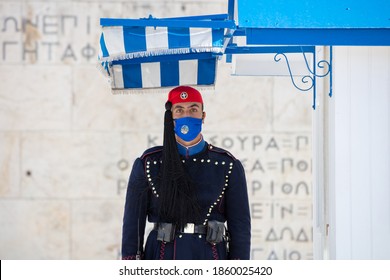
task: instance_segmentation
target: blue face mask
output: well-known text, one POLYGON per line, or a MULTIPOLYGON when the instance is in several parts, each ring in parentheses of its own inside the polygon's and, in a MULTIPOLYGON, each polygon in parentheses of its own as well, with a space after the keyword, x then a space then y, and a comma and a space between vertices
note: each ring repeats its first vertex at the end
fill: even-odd
POLYGON ((175 120, 175 126, 174 130, 177 136, 184 140, 184 141, 189 142, 193 140, 198 136, 201 131, 202 125, 202 119, 195 118, 189 117, 184 117, 175 120))

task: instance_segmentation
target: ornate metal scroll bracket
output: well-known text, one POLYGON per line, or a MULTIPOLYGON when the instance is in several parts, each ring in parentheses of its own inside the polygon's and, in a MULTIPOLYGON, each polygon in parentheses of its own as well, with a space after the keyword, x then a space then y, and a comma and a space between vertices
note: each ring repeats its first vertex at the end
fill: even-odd
POLYGON ((280 57, 284 57, 288 70, 292 84, 294 85, 294 87, 301 91, 308 91, 312 89, 315 83, 315 82, 314 78, 310 75, 306 75, 301 78, 302 83, 304 84, 308 84, 308 88, 307 86, 306 88, 298 86, 294 79, 294 75, 293 75, 288 57, 283 53, 278 53, 274 56, 274 60, 277 62, 281 61, 283 59, 280 57))
POLYGON ((285 53, 279 52, 275 54, 274 59, 275 62, 280 62, 284 57, 289 74, 292 83, 294 87, 301 91, 305 92, 313 89, 313 102, 312 106, 314 110, 316 107, 316 78, 326 78, 329 74, 329 96, 332 97, 332 64, 331 66, 332 58, 332 49, 330 46, 330 54, 329 61, 323 59, 317 62, 316 59, 316 51, 313 52, 313 62, 311 67, 309 64, 309 62, 302 48, 302 53, 304 60, 305 64, 309 74, 302 76, 301 80, 302 86, 297 84, 292 71, 289 59, 285 53))

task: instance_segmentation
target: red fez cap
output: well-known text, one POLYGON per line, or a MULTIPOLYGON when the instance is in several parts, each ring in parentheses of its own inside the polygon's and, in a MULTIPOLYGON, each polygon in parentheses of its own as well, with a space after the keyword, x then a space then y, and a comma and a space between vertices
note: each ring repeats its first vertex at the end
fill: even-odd
POLYGON ((172 105, 177 104, 175 103, 190 102, 198 102, 203 104, 203 100, 200 92, 194 88, 189 86, 178 86, 170 91, 168 95, 168 101, 172 103, 172 105))

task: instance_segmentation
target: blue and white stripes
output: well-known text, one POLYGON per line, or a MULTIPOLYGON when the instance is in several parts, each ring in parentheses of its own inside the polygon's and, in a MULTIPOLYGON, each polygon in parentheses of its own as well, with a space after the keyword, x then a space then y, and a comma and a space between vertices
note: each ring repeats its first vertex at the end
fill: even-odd
POLYGON ((101 46, 100 57, 100 61, 110 61, 122 59, 129 59, 153 55, 179 54, 203 52, 210 52, 222 54, 223 50, 223 36, 224 29, 200 28, 155 27, 144 27, 132 26, 128 27, 118 26, 108 26, 103 28, 100 42, 101 46))
POLYGON ((174 24, 165 26, 154 19, 154 23, 158 22, 158 26, 148 26, 148 20, 104 19, 103 30, 100 41, 99 63, 103 66, 104 71, 110 78, 113 92, 137 92, 143 89, 154 89, 182 85, 203 86, 213 86, 215 82, 217 59, 224 51, 224 28, 219 26, 212 28, 210 20, 206 22, 208 26, 202 26, 190 27, 188 21, 173 20, 174 24))
POLYGON ((203 58, 193 59, 178 59, 178 57, 170 56, 170 59, 165 59, 162 61, 154 61, 139 63, 124 63, 118 62, 113 64, 111 68, 111 86, 114 92, 117 91, 121 92, 125 89, 143 89, 170 87, 181 85, 196 85, 209 86, 214 85, 216 73, 216 58, 209 56, 203 58))

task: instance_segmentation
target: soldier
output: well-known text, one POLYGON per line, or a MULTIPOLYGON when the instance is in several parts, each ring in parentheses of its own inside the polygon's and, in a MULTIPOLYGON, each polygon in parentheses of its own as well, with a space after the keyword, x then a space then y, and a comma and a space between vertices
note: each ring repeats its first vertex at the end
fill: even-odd
POLYGON ((164 136, 163 145, 147 149, 141 157, 135 160, 128 184, 123 222, 122 243, 122 259, 177 259, 182 260, 201 259, 250 259, 250 249, 251 225, 246 180, 242 164, 227 151, 208 144, 203 138, 201 131, 206 115, 203 109, 203 100, 199 91, 189 86, 179 86, 169 92, 164 121, 164 136), (144 238, 146 219, 155 225, 149 234, 144 248, 144 238))

